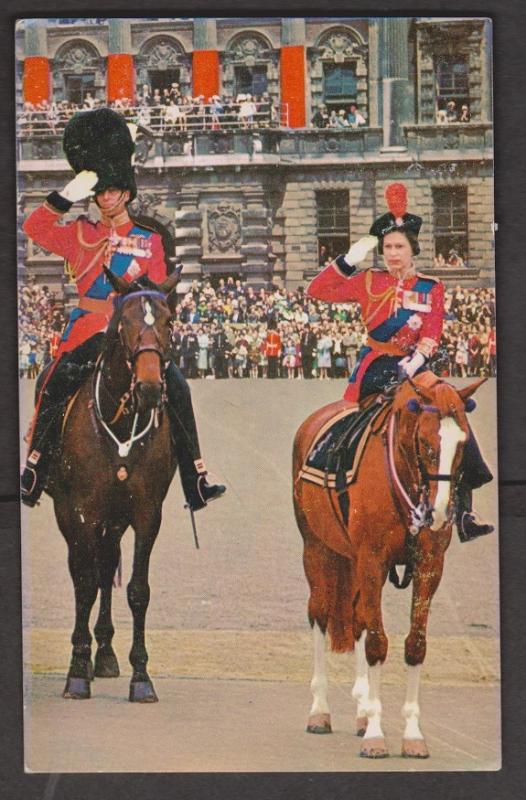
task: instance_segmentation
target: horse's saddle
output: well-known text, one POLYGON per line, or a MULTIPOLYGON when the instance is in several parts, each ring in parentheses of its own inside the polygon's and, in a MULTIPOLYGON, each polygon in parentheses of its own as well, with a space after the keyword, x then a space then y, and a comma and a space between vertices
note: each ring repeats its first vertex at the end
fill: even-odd
POLYGON ((357 474, 362 455, 372 430, 380 428, 391 405, 389 400, 380 401, 376 399, 365 407, 358 409, 354 407, 339 412, 320 429, 310 448, 300 473, 301 478, 318 485, 335 489, 340 492, 353 482, 357 474))

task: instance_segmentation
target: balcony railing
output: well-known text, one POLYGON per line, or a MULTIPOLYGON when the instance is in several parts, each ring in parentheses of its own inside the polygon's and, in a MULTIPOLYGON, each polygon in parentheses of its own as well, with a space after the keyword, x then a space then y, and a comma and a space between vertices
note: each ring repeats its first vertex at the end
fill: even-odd
MULTIPOLYGON (((383 142, 383 131, 380 127, 338 128, 312 128, 288 129, 288 108, 284 105, 277 111, 267 104, 258 104, 252 114, 241 113, 243 104, 237 103, 228 108, 224 114, 212 114, 205 106, 203 111, 167 116, 165 106, 145 109, 138 107, 129 107, 121 110, 129 121, 140 125, 136 143, 136 164, 158 167, 173 158, 194 158, 235 155, 246 156, 251 159, 270 155, 284 163, 307 160, 361 159, 367 154, 380 154, 383 142)), ((424 155, 438 151, 442 154, 449 150, 489 152, 492 146, 492 127, 490 123, 471 123, 464 124, 404 126, 407 154, 414 160, 424 155)), ((62 139, 66 118, 56 119, 47 112, 40 111, 21 115, 18 120, 18 135, 19 160, 25 162, 63 160, 62 139)), ((397 157, 404 157, 402 152, 397 157)))

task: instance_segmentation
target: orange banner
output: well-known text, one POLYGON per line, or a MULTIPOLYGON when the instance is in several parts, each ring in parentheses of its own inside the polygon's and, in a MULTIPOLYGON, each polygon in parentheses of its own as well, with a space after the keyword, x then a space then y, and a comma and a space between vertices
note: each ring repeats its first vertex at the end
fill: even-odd
POLYGON ((125 98, 134 101, 135 91, 135 77, 134 64, 132 55, 126 54, 108 54, 107 73, 107 101, 111 102, 125 98))
POLYGON ((288 114, 288 125, 292 128, 306 127, 306 94, 305 63, 305 48, 301 45, 294 46, 283 46, 281 50, 280 67, 281 101, 283 108, 283 118, 286 119, 288 114))
POLYGON ((203 95, 206 101, 214 95, 219 94, 219 77, 220 73, 219 66, 219 55, 218 51, 212 50, 197 50, 193 52, 192 68, 193 84, 193 97, 203 95))
POLYGON ((47 57, 39 56, 27 56, 24 61, 23 86, 23 91, 24 101, 36 104, 50 99, 50 74, 49 61, 47 57))

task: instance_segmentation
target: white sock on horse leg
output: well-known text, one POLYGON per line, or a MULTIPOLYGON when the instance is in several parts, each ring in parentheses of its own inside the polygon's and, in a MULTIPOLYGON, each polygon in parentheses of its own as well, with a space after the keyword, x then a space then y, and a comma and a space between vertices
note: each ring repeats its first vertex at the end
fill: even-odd
POLYGON ((366 703, 366 713, 368 720, 367 728, 363 739, 378 738, 384 738, 384 734, 381 725, 381 721, 382 707, 380 697, 381 674, 382 664, 379 663, 369 668, 369 694, 366 703))
POLYGON ((408 672, 406 696, 405 702, 402 709, 402 715, 406 722, 403 737, 405 739, 424 739, 423 735, 420 729, 419 723, 420 709, 418 700, 421 665, 408 666, 408 672))
POLYGON ((357 717, 366 717, 366 705, 369 692, 368 666, 365 653, 365 642, 367 631, 363 630, 359 640, 355 643, 356 676, 352 691, 352 696, 357 702, 357 717))
POLYGON ((326 668, 326 651, 325 633, 324 635, 315 621, 313 628, 314 662, 314 674, 310 685, 313 697, 313 703, 310 711, 310 715, 324 713, 329 713, 328 696, 328 682, 326 668))

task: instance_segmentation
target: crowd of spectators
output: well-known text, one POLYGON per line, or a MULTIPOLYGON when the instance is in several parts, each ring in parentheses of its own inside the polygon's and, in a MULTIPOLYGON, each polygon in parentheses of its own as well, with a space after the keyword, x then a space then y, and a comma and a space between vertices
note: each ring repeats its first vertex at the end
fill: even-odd
POLYGON ((61 333, 66 323, 66 319, 61 305, 47 286, 41 286, 36 284, 33 279, 29 279, 25 285, 20 286, 18 308, 19 330, 19 377, 36 378, 43 367, 55 356, 61 333))
POLYGON ((357 105, 353 103, 345 107, 333 108, 329 111, 327 107, 324 103, 320 103, 317 108, 312 118, 311 123, 314 128, 356 128, 367 125, 366 120, 359 110, 357 105))
MULTIPOLYGON (((148 85, 143 85, 135 99, 122 97, 109 105, 124 115, 126 119, 154 132, 164 133, 209 130, 249 129, 277 127, 281 121, 279 109, 267 93, 257 96, 246 93, 238 93, 235 97, 214 95, 207 98, 203 95, 195 97, 181 95, 178 83, 172 83, 170 87, 152 90, 148 85)), ((95 99, 88 91, 82 103, 75 103, 67 101, 55 102, 42 101, 36 105, 26 101, 18 117, 19 131, 22 136, 45 135, 61 135, 67 122, 76 113, 108 105, 105 100, 95 99)))
POLYGON ((437 110, 436 120, 438 124, 463 123, 469 123, 471 120, 471 115, 469 107, 466 103, 461 105, 459 110, 455 101, 451 99, 444 108, 437 110))
MULTIPOLYGON (((273 285, 258 289, 232 277, 220 280, 215 288, 210 280, 194 281, 180 300, 172 323, 172 356, 188 378, 314 378, 325 379, 349 376, 354 368, 360 349, 368 337, 356 303, 332 305, 308 298, 302 288, 291 291, 273 285)), ((446 292, 444 334, 433 369, 441 375, 461 377, 496 374, 495 310, 494 290, 489 288, 457 288, 446 292)), ((42 364, 53 355, 53 343, 65 322, 63 313, 46 287, 29 285, 22 288, 20 298, 21 375, 34 377, 42 364), (30 371, 30 359, 37 364, 30 371)))

